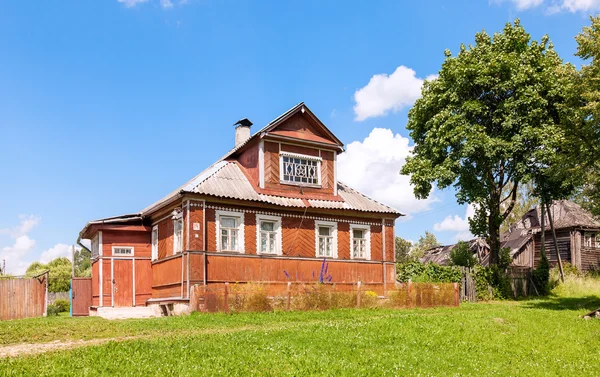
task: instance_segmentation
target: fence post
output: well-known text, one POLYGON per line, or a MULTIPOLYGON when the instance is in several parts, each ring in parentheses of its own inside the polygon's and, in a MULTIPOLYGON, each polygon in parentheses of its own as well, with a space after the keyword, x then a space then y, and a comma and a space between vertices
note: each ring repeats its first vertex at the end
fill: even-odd
POLYGON ((229 313, 228 293, 228 288, 229 284, 228 282, 225 283, 224 294, 224 302, 225 312, 228 313, 229 313))
POLYGON ((453 283, 454 293, 454 300, 455 306, 459 306, 459 294, 458 283, 453 283))
POLYGON ((287 285, 287 301, 286 310, 289 311, 290 311, 291 307, 291 282, 288 282, 287 285))
POLYGON ((360 308, 361 306, 361 281, 358 281, 357 284, 357 308, 360 308))

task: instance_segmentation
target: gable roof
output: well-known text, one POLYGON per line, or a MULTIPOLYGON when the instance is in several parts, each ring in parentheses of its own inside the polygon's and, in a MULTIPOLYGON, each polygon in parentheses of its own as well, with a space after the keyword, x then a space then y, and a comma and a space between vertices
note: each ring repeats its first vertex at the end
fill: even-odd
MULTIPOLYGON (((302 197, 287 197, 263 194, 257 192, 252 185, 237 163, 233 161, 219 161, 162 199, 141 211, 141 215, 146 214, 175 198, 180 194, 193 193, 213 196, 218 198, 244 200, 264 203, 293 208, 306 208, 302 197)), ((397 215, 403 215, 390 207, 371 199, 342 183, 338 181, 338 194, 343 201, 334 201, 310 199, 306 199, 312 209, 335 209, 382 213, 397 215)))
MULTIPOLYGON (((578 227, 583 228, 600 229, 600 221, 587 211, 577 204, 569 200, 558 200, 551 203, 550 209, 555 228, 557 229, 578 227)), ((510 226, 508 232, 509 234, 524 229, 528 229, 541 230, 541 208, 537 206, 525 214, 520 220, 510 226)), ((546 214, 545 223, 546 229, 550 228, 549 220, 546 214)), ((507 233, 503 238, 511 238, 507 233)))

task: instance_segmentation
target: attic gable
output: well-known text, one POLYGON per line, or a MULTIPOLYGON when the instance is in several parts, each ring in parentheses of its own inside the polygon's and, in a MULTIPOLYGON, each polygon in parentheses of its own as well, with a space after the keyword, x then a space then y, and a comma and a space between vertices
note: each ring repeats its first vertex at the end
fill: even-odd
POLYGON ((343 144, 315 115, 303 104, 299 105, 294 110, 287 113, 279 119, 271 123, 264 133, 267 136, 271 136, 276 138, 295 139, 299 139, 310 142, 320 143, 343 148, 343 144))

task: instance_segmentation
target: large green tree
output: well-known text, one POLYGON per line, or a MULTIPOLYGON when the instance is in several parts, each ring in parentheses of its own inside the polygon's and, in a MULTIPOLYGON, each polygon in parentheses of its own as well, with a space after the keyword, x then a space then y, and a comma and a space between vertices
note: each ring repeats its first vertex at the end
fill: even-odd
POLYGON ((80 277, 91 277, 91 253, 87 248, 82 248, 75 251, 74 254, 75 276, 80 277))
POLYGON ((508 23, 502 31, 490 36, 485 31, 475 34, 475 45, 461 45, 458 55, 453 56, 448 50, 438 78, 424 83, 421 97, 410 111, 407 127, 415 143, 413 154, 402 169, 402 174, 410 174, 416 197, 427 198, 434 184, 441 189, 454 186, 459 203, 472 203, 476 205, 476 212, 470 223, 472 233, 488 238, 491 250, 490 262, 498 265, 500 248, 500 226, 513 210, 521 183, 531 178, 531 169, 545 153, 551 154, 562 141, 563 133, 558 125, 560 121, 559 108, 565 101, 561 94, 561 80, 557 79, 558 72, 564 65, 546 35, 539 41, 534 41, 517 20, 512 24, 508 23), (501 195, 507 186, 512 184, 512 190, 506 195, 501 195))
POLYGON ((420 258, 424 255, 427 250, 441 246, 434 234, 428 231, 426 231, 424 235, 420 237, 418 241, 414 244, 410 251, 411 258, 415 260, 420 258))
POLYGON ((71 262, 66 257, 61 257, 53 260, 46 264, 38 262, 34 262, 27 268, 26 273, 27 276, 35 276, 45 271, 49 270, 49 279, 48 290, 51 292, 62 292, 69 291, 71 282, 72 268, 71 262))
POLYGON ((412 247, 412 241, 406 240, 401 237, 395 236, 395 243, 396 263, 405 263, 411 260, 411 256, 410 252, 412 247))

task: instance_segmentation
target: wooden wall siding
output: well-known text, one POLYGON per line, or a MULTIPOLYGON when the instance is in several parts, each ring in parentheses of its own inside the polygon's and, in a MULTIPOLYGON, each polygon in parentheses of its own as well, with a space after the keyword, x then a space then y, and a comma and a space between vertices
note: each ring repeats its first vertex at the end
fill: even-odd
POLYGON ((335 182, 335 170, 334 153, 332 152, 321 151, 322 162, 321 166, 322 186, 325 192, 333 194, 335 182))
MULTIPOLYGON (((347 223, 338 223, 338 259, 351 259, 350 231, 350 225, 347 223)), ((317 247, 315 245, 313 248, 317 247)))
POLYGON ((581 270, 584 271, 597 270, 600 266, 600 248, 581 247, 581 270))
POLYGON ((251 180, 251 182, 255 187, 259 181, 258 153, 259 144, 259 140, 257 139, 246 146, 244 151, 240 154, 237 160, 241 166, 243 166, 251 180))
POLYGON ((92 263, 92 306, 98 306, 99 304, 99 266, 100 264, 98 260, 97 260, 92 263))
POLYGON ((279 171, 280 167, 279 158, 279 144, 265 141, 264 144, 264 173, 265 187, 279 187, 279 171))
MULTIPOLYGON (((230 282, 317 282, 322 266, 323 260, 300 260, 277 258, 265 258, 222 255, 208 255, 207 283, 230 282)), ((332 277, 332 282, 343 283, 355 283, 359 280, 366 283, 383 283, 383 269, 381 263, 369 263, 347 262, 332 259, 327 261, 328 265, 328 272, 332 277)))
POLYGON ((190 260, 190 284, 195 284, 204 282, 204 254, 198 254, 193 253, 189 254, 190 260))
POLYGON ((383 265, 385 266, 386 280, 385 278, 386 285, 391 286, 389 285, 394 286, 396 281, 396 265, 392 263, 390 263, 383 265))
POLYGON ((297 218, 283 217, 282 220, 282 255, 287 256, 316 257, 315 242, 315 224, 314 220, 297 218))
POLYGON ((157 287, 153 286, 152 291, 152 298, 172 298, 177 297, 178 299, 181 295, 181 284, 177 284, 177 285, 157 287))
MULTIPOLYGON (((150 232, 129 231, 113 230, 103 230, 103 256, 105 257, 112 256, 112 246, 134 246, 134 257, 151 257, 150 232)), ((159 234, 160 236, 160 229, 159 234)))
MULTIPOLYGON (((571 244, 570 229, 557 229, 556 232, 557 241, 562 262, 571 262, 571 244)), ((545 238, 545 252, 551 266, 557 265, 558 260, 554 246, 553 236, 551 231, 546 231, 545 238)), ((541 233, 535 234, 535 241, 534 268, 536 268, 539 263, 541 256, 541 233)))
POLYGON ((283 143, 281 143, 280 147, 281 151, 306 155, 318 157, 320 157, 320 154, 318 149, 301 146, 283 143))
MULTIPOLYGON (((203 231, 205 226, 203 216, 203 208, 199 206, 190 206, 190 222, 189 220, 190 231, 189 250, 195 250, 204 251, 204 242, 203 237, 204 233, 203 231), (198 223, 200 227, 199 230, 193 230, 193 223, 198 223)), ((196 204, 201 202, 194 201, 190 201, 190 205, 192 202, 196 204)))
POLYGON ((208 251, 217 251, 216 241, 217 243, 216 236, 216 213, 214 209, 208 208, 206 210, 206 225, 207 229, 206 234, 207 240, 207 244, 206 246, 208 251))
POLYGON ((370 229, 371 245, 371 260, 380 261, 382 260, 382 225, 372 225, 370 229))
POLYGON ((102 291, 103 297, 102 301, 104 306, 112 306, 112 289, 111 270, 112 272, 111 265, 111 259, 102 259, 103 269, 102 283, 103 287, 103 293, 102 291))
MULTIPOLYGON (((153 278, 152 283, 153 288, 175 284, 180 283, 182 276, 182 253, 176 256, 165 260, 156 262, 152 264, 152 274, 153 278)), ((180 294, 176 295, 179 296, 180 294)))
POLYGON ((514 257, 511 263, 511 265, 516 266, 523 266, 523 267, 531 265, 532 257, 533 250, 534 246, 532 242, 529 242, 523 249, 523 250, 514 257))
POLYGON ((331 144, 335 142, 327 135, 309 121, 305 115, 299 113, 294 115, 273 130, 268 133, 272 134, 295 138, 302 140, 308 140, 331 144))
POLYGON ((6 320, 44 316, 45 308, 47 298, 46 294, 47 274, 38 278, 28 279, 0 279, 0 320, 6 320))
POLYGON ((158 225, 159 242, 158 243, 158 258, 160 259, 164 258, 173 254, 173 220, 169 217, 156 224, 158 225))
POLYGON ((389 262, 395 262, 395 240, 394 227, 386 225, 384 229, 385 229, 385 254, 382 259, 389 262))
POLYGON ((244 213, 244 239, 245 237, 244 243, 245 251, 244 249, 245 254, 256 254, 257 250, 256 215, 257 214, 251 213, 244 213))
POLYGON ((135 266, 135 306, 145 306, 147 300, 151 298, 152 289, 152 277, 151 260, 134 260, 135 266))

